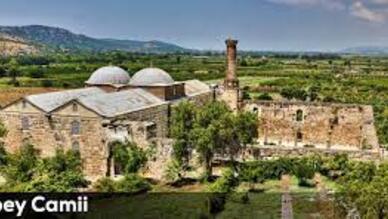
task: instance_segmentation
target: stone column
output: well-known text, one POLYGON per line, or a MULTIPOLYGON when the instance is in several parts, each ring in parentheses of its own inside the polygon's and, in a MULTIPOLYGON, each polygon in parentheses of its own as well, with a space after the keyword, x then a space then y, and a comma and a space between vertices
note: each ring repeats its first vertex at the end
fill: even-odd
POLYGON ((237 54, 237 46, 238 42, 239 41, 228 38, 225 42, 227 47, 226 53, 227 63, 226 77, 225 75, 224 85, 226 89, 235 89, 239 87, 239 82, 236 75, 237 54))

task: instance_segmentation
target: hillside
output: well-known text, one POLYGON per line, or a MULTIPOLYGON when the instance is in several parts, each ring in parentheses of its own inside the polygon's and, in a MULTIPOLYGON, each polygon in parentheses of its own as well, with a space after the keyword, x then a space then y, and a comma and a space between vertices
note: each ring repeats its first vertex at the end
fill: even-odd
POLYGON ((345 49, 340 52, 342 53, 346 53, 362 55, 388 55, 388 47, 370 46, 365 46, 361 47, 354 47, 345 49))
POLYGON ((11 55, 11 56, 15 55, 26 54, 33 54, 37 52, 38 52, 38 47, 35 46, 21 39, 4 34, 0 34, 0 56, 7 56, 11 55))
POLYGON ((104 51, 117 50, 150 53, 161 53, 184 52, 188 50, 179 46, 159 41, 143 41, 127 40, 105 39, 99 39, 80 34, 76 34, 61 28, 36 25, 32 25, 28 26, 0 26, 0 36, 4 35, 29 45, 39 45, 48 50, 58 50, 56 49, 75 51, 104 51))

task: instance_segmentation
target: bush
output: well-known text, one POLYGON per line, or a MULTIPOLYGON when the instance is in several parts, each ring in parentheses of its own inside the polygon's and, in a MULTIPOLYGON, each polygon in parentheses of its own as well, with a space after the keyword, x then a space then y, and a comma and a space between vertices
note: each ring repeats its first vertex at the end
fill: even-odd
POLYGON ((117 191, 120 192, 129 192, 134 193, 139 192, 146 191, 150 189, 150 186, 148 182, 142 178, 135 174, 127 174, 123 179, 118 181, 116 187, 117 191))
POLYGON ((0 145, 0 169, 3 165, 4 167, 8 162, 8 155, 5 149, 3 144, 1 142, 0 145))
POLYGON ((57 151, 54 157, 39 159, 37 156, 37 152, 32 145, 25 145, 18 153, 11 155, 7 155, 7 164, 2 169, 2 173, 6 179, 7 183, 0 189, 9 192, 73 192, 82 187, 86 187, 88 183, 84 178, 81 168, 81 162, 78 154, 76 154, 71 151, 65 153, 61 150, 57 151))
POLYGON ((264 167, 263 167, 265 171, 264 174, 264 178, 267 179, 281 179, 281 176, 285 174, 291 174, 293 170, 293 165, 294 159, 288 158, 278 158, 280 159, 272 160, 264 162, 264 167))
POLYGON ((115 183, 112 179, 108 177, 104 177, 96 181, 96 182, 93 186, 94 190, 96 190, 98 192, 107 193, 111 193, 116 191, 116 187, 115 183))
POLYGON ((38 78, 43 78, 44 76, 45 75, 43 70, 41 69, 34 69, 30 72, 29 73, 29 77, 37 79, 38 78))
POLYGON ((262 162, 248 162, 250 163, 245 163, 241 165, 239 174, 239 178, 240 180, 245 182, 260 183, 264 182, 265 178, 264 177, 264 170, 262 162))
POLYGON ((267 93, 262 93, 264 94, 261 94, 255 98, 258 100, 265 100, 269 101, 273 100, 272 96, 267 93))
POLYGON ((181 179, 181 175, 182 167, 177 160, 173 159, 168 164, 166 169, 164 173, 164 179, 171 183, 176 182, 181 179))
POLYGON ((125 174, 135 173, 139 171, 139 169, 143 167, 147 161, 147 153, 142 149, 136 145, 132 143, 124 144, 118 142, 113 144, 113 157, 118 164, 120 164, 120 165, 122 169, 125 174))
POLYGON ((318 168, 314 165, 315 163, 316 162, 312 159, 307 158, 309 157, 306 157, 296 160, 293 166, 293 175, 294 175, 298 178, 300 187, 301 186, 305 186, 310 187, 312 186, 312 183, 308 180, 311 180, 314 176, 317 171, 318 173, 318 168))
POLYGON ((110 178, 102 178, 97 181, 93 186, 94 189, 98 192, 106 192, 104 193, 113 192, 134 193, 146 191, 150 189, 150 186, 148 182, 142 178, 135 174, 129 174, 124 177, 124 178, 117 181, 115 181, 110 178))
POLYGON ((7 157, 7 165, 3 168, 2 172, 8 183, 26 182, 31 181, 36 167, 38 163, 37 152, 32 145, 25 145, 16 153, 7 157))
POLYGON ((238 181, 234 176, 234 172, 230 169, 228 168, 223 172, 222 176, 209 186, 209 190, 210 192, 219 193, 227 193, 231 191, 233 187, 237 185, 238 181))
POLYGON ((41 86, 44 87, 53 87, 54 84, 52 80, 44 79, 46 80, 42 80, 41 82, 41 86))

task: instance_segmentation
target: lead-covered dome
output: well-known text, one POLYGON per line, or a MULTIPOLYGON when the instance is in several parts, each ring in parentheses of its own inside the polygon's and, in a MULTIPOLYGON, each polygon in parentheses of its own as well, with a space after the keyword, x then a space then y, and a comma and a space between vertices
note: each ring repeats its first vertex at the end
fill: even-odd
POLYGON ((128 84, 130 80, 130 78, 128 72, 121 68, 116 66, 106 66, 100 68, 93 72, 91 76, 89 78, 85 83, 89 85, 95 85, 114 84, 128 84))
POLYGON ((168 73, 161 69, 157 68, 145 68, 135 73, 130 81, 130 84, 134 86, 139 86, 160 85, 169 85, 174 83, 174 81, 170 75, 168 73))

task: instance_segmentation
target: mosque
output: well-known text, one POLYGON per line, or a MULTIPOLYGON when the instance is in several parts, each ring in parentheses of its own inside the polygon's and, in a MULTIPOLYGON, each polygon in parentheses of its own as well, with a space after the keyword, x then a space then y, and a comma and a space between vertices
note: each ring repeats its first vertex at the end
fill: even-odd
POLYGON ((368 149, 377 151, 379 147, 373 117, 373 110, 371 106, 283 101, 262 101, 242 100, 238 77, 236 73, 237 59, 236 40, 228 39, 226 43, 227 47, 227 68, 224 82, 217 88, 211 88, 206 84, 198 80, 176 81, 164 70, 157 68, 146 68, 139 71, 131 77, 125 70, 115 66, 102 67, 92 73, 84 88, 39 94, 26 96, 3 107, 0 111, 0 119, 9 132, 3 140, 8 151, 14 152, 24 145, 32 143, 39 151, 41 156, 53 156, 58 148, 80 152, 85 175, 92 181, 104 176, 113 176, 120 175, 120 171, 115 164, 112 155, 112 143, 119 141, 124 142, 133 142, 142 147, 156 146, 158 150, 151 160, 150 171, 152 177, 160 178, 166 160, 172 155, 172 140, 168 137, 169 121, 173 107, 180 102, 186 100, 195 102, 197 105, 214 100, 224 101, 233 111, 248 110, 258 115, 259 126, 257 144, 277 148, 295 148, 314 147, 323 149, 360 150, 368 149))

